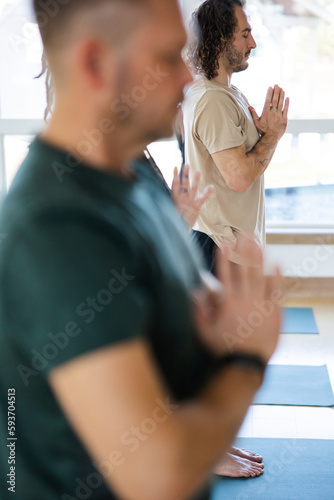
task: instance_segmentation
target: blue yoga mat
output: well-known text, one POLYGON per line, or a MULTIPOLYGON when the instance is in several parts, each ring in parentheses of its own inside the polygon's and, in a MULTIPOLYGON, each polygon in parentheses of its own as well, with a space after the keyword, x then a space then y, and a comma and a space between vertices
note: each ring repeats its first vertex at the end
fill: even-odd
POLYGON ((298 308, 296 307, 292 308, 282 308, 282 320, 281 333, 314 334, 318 334, 319 332, 315 319, 313 309, 311 308, 298 308))
POLYGON ((262 476, 254 478, 222 478, 215 476, 212 493, 211 500, 334 500, 334 440, 246 438, 239 438, 236 445, 259 453, 264 457, 265 471, 262 476))
POLYGON ((334 406, 334 397, 326 365, 318 366, 303 366, 279 365, 269 364, 265 376, 264 382, 262 386, 255 397, 254 404, 277 405, 310 406, 334 406))

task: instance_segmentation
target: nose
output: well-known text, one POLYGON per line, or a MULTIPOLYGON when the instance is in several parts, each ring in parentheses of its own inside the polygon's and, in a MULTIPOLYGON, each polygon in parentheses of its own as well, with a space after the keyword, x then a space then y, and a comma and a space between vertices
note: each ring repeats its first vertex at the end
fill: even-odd
POLYGON ((254 38, 252 34, 250 34, 250 49, 254 49, 258 46, 257 45, 254 38))

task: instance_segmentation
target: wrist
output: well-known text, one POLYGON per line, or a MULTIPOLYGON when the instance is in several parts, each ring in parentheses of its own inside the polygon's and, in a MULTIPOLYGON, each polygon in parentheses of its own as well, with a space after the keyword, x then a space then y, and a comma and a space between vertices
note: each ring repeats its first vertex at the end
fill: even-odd
POLYGON ((269 130, 261 132, 261 141, 265 140, 272 145, 277 145, 279 141, 280 138, 277 132, 278 131, 276 131, 269 129, 269 130))
POLYGON ((235 364, 235 365, 232 364, 227 366, 223 369, 221 371, 226 381, 226 377, 235 380, 236 378, 240 380, 245 387, 249 391, 252 389, 255 394, 263 384, 264 378, 263 374, 259 371, 248 370, 240 365, 235 364))
POLYGON ((257 374, 260 378, 262 383, 265 371, 267 366, 267 362, 260 356, 241 352, 239 353, 236 352, 225 356, 219 359, 219 363, 221 367, 225 369, 231 367, 247 372, 250 374, 257 374))

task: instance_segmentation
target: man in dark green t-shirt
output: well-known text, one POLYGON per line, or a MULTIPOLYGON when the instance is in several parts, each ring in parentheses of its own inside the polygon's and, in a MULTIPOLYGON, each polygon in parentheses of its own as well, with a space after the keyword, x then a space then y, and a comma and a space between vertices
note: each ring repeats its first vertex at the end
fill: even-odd
POLYGON ((6 234, 0 249, 0 355, 1 433, 0 466, 7 479, 0 484, 1 498, 17 497, 21 500, 108 500, 124 498, 134 500, 208 499, 208 490, 202 490, 212 467, 232 443, 263 376, 263 371, 278 341, 279 309, 272 294, 280 290, 280 277, 264 278, 261 267, 234 275, 226 257, 220 257, 220 281, 204 284, 197 256, 187 237, 187 228, 174 207, 164 185, 143 162, 131 167, 131 161, 150 141, 171 134, 177 105, 190 76, 180 56, 186 38, 176 0, 58 0, 50 12, 50 0, 35 0, 35 11, 55 85, 56 103, 49 125, 32 144, 1 209, 0 233, 6 234), (270 303, 273 313, 247 336, 238 336, 238 320, 245 321, 255 309, 254 301, 270 303))

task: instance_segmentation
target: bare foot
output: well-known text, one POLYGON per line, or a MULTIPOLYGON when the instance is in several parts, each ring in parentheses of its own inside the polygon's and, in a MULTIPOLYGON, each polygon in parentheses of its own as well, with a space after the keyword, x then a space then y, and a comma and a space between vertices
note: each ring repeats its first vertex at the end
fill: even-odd
POLYGON ((263 474, 264 465, 238 456, 227 453, 223 460, 214 469, 213 473, 217 475, 232 477, 255 477, 263 474))
POLYGON ((230 454, 243 458, 245 458, 251 461, 255 462, 260 463, 263 461, 263 457, 260 455, 256 453, 243 449, 236 448, 232 447, 230 450, 230 454))

